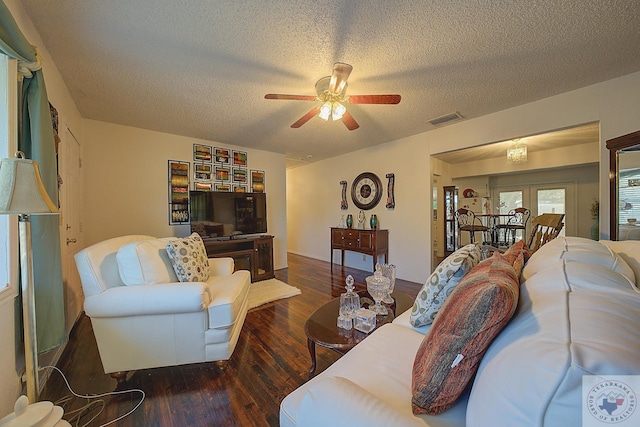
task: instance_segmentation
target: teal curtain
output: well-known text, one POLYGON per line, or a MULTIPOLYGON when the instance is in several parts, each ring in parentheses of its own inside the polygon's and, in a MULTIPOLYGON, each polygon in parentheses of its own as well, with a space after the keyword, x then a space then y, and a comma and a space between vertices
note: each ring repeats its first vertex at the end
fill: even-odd
MULTIPOLYGON (((55 215, 32 215, 31 220, 34 275, 37 341, 39 353, 43 353, 62 344, 65 339, 64 300, 59 229, 59 217, 55 215)), ((22 82, 21 112, 18 147, 29 158, 38 161, 43 182, 52 201, 58 204, 58 186, 57 163, 52 120, 42 70, 35 70, 30 77, 25 77, 22 82)), ((24 37, 4 2, 0 0, 0 51, 22 63, 33 63, 37 61, 36 50, 24 37)))

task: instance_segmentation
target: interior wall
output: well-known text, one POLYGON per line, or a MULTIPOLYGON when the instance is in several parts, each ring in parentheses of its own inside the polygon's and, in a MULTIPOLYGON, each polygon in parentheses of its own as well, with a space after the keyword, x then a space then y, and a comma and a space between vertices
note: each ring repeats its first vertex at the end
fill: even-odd
MULTIPOLYGON (((397 208, 391 212, 379 207, 374 210, 381 219, 381 227, 390 229, 390 260, 398 266, 398 277, 422 283, 432 269, 430 257, 432 240, 429 217, 431 194, 431 174, 430 155, 544 132, 592 122, 600 122, 599 175, 600 200, 609 200, 608 177, 608 153, 605 146, 606 140, 638 130, 640 119, 640 72, 625 76, 478 118, 463 121, 372 148, 296 168, 287 172, 289 203, 288 207, 289 251, 329 261, 329 227, 339 222, 340 180, 346 179, 350 187, 355 176, 364 171, 372 171, 380 176, 387 172, 396 172, 396 194, 397 208)), ((601 202, 600 230, 603 240, 609 237, 609 213, 601 202)), ((357 268, 369 269, 369 263, 363 263, 357 253, 347 258, 347 264, 357 268)), ((357 213, 356 209, 350 208, 350 213, 357 213)))
MULTIPOLYGON (((3 0, 24 35, 31 44, 37 46, 42 60, 42 67, 47 89, 48 98, 58 111, 60 128, 69 127, 81 140, 81 117, 57 68, 33 24, 24 11, 19 0, 3 0)), ((8 301, 0 306, 0 378, 2 378, 2 387, 0 387, 0 418, 13 411, 13 406, 20 392, 20 382, 19 371, 24 367, 23 354, 16 351, 15 345, 16 341, 14 323, 15 318, 21 314, 15 310, 14 301, 8 301)), ((69 307, 81 307, 80 294, 76 288, 69 288, 78 285, 65 282, 65 295, 75 295, 74 300, 65 299, 65 313, 67 320, 66 328, 68 333, 73 324, 69 319, 76 319, 80 312, 69 307)), ((16 265, 11 266, 17 270, 20 266, 16 265)))
POLYGON ((83 155, 84 205, 85 213, 84 230, 86 246, 109 238, 130 234, 146 234, 160 237, 167 236, 185 237, 190 233, 189 225, 169 225, 168 210, 168 159, 191 162, 191 176, 193 173, 193 143, 247 151, 248 169, 265 170, 265 191, 267 195, 267 211, 268 233, 274 235, 274 268, 279 269, 286 267, 287 236, 286 219, 286 180, 284 155, 191 138, 91 120, 84 120, 85 143, 83 155))
MULTIPOLYGON (((351 186, 356 176, 363 172, 373 172, 381 179, 384 189, 383 197, 377 207, 365 212, 367 229, 370 215, 375 213, 379 220, 379 229, 389 229, 389 261, 397 266, 398 278, 424 281, 430 256, 429 231, 431 221, 430 172, 424 166, 428 159, 426 147, 415 140, 385 144, 296 168, 287 171, 287 187, 288 247, 291 252, 318 259, 330 261, 330 227, 339 226, 341 215, 353 214, 356 227, 359 209, 353 204, 350 195, 351 186), (385 200, 387 195, 387 173, 395 173, 395 209, 387 209, 385 200), (340 210, 341 192, 340 180, 348 181, 347 192, 348 210, 340 210)), ((352 252, 346 252, 346 264, 364 270, 372 271, 372 257, 352 252)), ((340 264, 340 251, 334 251, 333 258, 336 263, 340 264)))

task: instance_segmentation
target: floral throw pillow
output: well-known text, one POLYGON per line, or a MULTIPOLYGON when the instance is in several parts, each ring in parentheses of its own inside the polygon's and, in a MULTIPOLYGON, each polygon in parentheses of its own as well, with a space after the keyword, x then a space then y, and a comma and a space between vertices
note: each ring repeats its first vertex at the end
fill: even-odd
POLYGON ((443 304, 446 298, 450 295, 454 288, 464 276, 470 270, 482 260, 482 253, 478 244, 469 244, 459 249, 444 260, 440 264, 430 276, 419 292, 414 303, 410 317, 410 322, 414 327, 418 327, 428 325, 432 323, 438 311, 443 304))
POLYGON ((201 237, 196 233, 192 233, 189 237, 169 241, 166 246, 166 250, 171 262, 176 275, 181 282, 195 282, 206 281, 209 277, 209 264, 207 254, 201 237))

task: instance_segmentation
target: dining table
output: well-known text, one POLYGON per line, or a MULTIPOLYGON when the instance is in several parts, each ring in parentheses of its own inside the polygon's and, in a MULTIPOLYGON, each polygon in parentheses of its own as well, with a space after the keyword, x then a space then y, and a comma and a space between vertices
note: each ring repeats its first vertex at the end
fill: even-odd
POLYGON ((514 215, 497 213, 496 214, 490 213, 485 213, 483 214, 479 214, 477 215, 481 220, 484 226, 485 226, 489 229, 488 234, 490 240, 484 243, 497 247, 502 244, 506 245, 506 235, 503 242, 500 242, 500 225, 506 225, 511 217, 514 215))

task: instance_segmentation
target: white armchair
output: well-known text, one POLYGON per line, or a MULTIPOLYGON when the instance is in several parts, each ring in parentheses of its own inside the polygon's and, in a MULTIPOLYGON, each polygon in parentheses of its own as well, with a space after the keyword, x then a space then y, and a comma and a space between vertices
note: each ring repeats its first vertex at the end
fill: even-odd
POLYGON ((84 311, 91 320, 104 370, 120 381, 124 379, 126 371, 165 366, 214 361, 223 365, 232 355, 247 312, 247 299, 250 283, 250 273, 244 270, 234 271, 234 263, 232 258, 209 258, 210 276, 206 282, 178 282, 165 249, 168 238, 163 239, 142 235, 132 235, 110 239, 91 246, 77 253, 75 259, 82 283, 85 298, 84 311))

